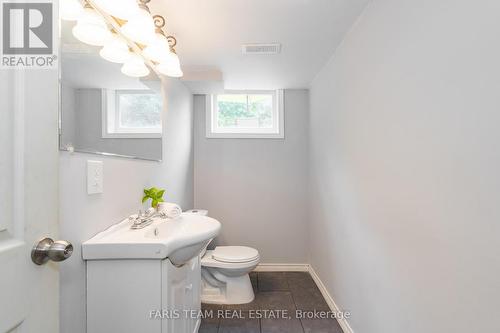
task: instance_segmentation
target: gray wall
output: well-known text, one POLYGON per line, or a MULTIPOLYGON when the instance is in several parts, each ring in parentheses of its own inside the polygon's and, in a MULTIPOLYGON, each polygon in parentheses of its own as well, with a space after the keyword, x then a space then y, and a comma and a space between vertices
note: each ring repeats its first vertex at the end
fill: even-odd
POLYGON ((138 157, 155 160, 162 160, 162 140, 153 138, 141 138, 137 139, 127 138, 102 138, 102 89, 76 89, 72 88, 67 85, 63 85, 62 90, 62 113, 63 125, 62 132, 63 146, 69 143, 73 144, 76 150, 104 152, 138 157))
POLYGON ((496 0, 373 0, 329 63, 316 78, 311 87, 310 146, 311 204, 311 263, 339 305, 353 313, 350 322, 355 333, 499 332, 498 310, 500 306, 500 262, 498 258, 500 239, 500 63, 499 22, 500 2, 496 0))
POLYGON ((247 245, 258 249, 264 263, 307 263, 307 158, 308 91, 303 90, 286 90, 285 95, 285 139, 206 139, 205 134, 205 96, 195 96, 194 102, 195 116, 195 207, 208 209, 211 216, 219 220, 223 226, 216 243, 226 245, 247 245))
POLYGON ((183 209, 193 208, 193 117, 192 94, 178 81, 170 80, 163 83, 167 100, 164 121, 163 153, 164 159, 162 163, 111 158, 94 155, 61 153, 60 160, 60 237, 73 243, 75 251, 71 259, 61 266, 61 305, 60 309, 61 332, 85 333, 85 266, 81 256, 81 242, 87 240, 97 233, 118 222, 129 215, 136 212, 141 206, 140 202, 143 188, 154 186, 166 188, 166 201, 179 203, 183 209), (104 162, 104 193, 90 196, 86 193, 86 160, 100 160, 104 162))

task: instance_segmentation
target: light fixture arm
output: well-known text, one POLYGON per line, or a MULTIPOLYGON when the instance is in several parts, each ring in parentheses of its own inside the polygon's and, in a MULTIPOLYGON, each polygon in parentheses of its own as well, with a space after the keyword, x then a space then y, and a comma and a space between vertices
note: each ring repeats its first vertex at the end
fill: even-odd
POLYGON ((160 15, 155 15, 154 14, 153 19, 156 29, 161 31, 164 27, 166 23, 166 21, 164 17, 160 15))
POLYGON ((171 52, 176 53, 174 48, 177 44, 177 40, 174 36, 170 35, 166 36, 164 32, 163 31, 164 26, 165 28, 166 21, 164 17, 160 15, 154 15, 153 18, 154 23, 156 28, 156 32, 162 34, 167 40, 169 44, 171 52))
POLYGON ((149 10, 148 3, 152 0, 139 0, 138 3, 139 8, 143 9, 150 13, 150 8, 149 10))
MULTIPOLYGON (((169 43, 171 49, 175 49, 174 48, 177 44, 177 40, 174 36, 168 35, 170 36, 166 36, 167 40, 169 43)), ((174 52, 175 54, 175 51, 174 52)))

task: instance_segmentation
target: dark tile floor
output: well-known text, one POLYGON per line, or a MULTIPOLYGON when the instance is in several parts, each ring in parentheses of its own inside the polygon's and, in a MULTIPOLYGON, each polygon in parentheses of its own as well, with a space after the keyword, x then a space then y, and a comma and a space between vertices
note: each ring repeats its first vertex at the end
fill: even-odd
POLYGON ((317 312, 330 310, 322 295, 310 275, 305 272, 251 272, 250 276, 255 292, 255 299, 252 303, 241 305, 227 305, 223 306, 217 305, 202 304, 202 310, 215 314, 203 319, 198 333, 343 333, 336 319, 305 319, 296 317, 296 310, 302 311, 317 312), (263 318, 257 318, 259 313, 263 318))

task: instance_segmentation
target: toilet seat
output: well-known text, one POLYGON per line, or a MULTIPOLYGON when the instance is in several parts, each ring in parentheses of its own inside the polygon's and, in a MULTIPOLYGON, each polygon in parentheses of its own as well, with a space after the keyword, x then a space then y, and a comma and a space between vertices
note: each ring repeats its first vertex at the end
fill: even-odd
POLYGON ((212 253, 212 258, 218 261, 228 263, 244 263, 252 261, 259 259, 259 254, 257 250, 250 247, 240 246, 219 246, 214 249, 212 253))
POLYGON ((247 268, 255 266, 260 262, 260 257, 255 258, 249 261, 241 262, 225 262, 217 260, 213 258, 213 252, 216 250, 208 250, 205 255, 201 259, 201 267, 216 268, 234 270, 238 270, 247 268))

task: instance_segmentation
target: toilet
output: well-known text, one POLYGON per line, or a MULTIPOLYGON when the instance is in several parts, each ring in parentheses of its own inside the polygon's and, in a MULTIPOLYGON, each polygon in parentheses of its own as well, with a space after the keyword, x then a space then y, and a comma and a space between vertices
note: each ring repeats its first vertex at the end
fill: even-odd
MULTIPOLYGON (((202 295, 200 300, 204 303, 215 304, 243 304, 252 302, 255 297, 250 279, 249 274, 260 262, 259 252, 254 248, 243 246, 218 246, 213 250, 209 250, 205 249, 201 254, 202 295)), ((205 215, 209 213, 205 210, 192 210, 186 213, 205 215)))

